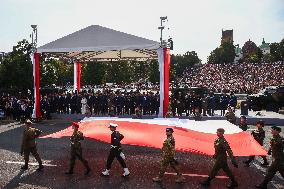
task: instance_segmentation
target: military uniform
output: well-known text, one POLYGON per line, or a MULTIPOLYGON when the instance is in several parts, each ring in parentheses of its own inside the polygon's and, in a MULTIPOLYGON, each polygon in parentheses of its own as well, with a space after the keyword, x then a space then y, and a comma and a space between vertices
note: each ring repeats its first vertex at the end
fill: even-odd
POLYGON ((227 112, 225 115, 225 116, 227 120, 228 121, 233 124, 236 124, 236 117, 234 113, 232 112, 227 112))
POLYGON ((123 177, 126 177, 130 175, 130 173, 128 169, 124 160, 125 158, 124 153, 123 155, 121 147, 121 143, 120 141, 125 137, 117 131, 115 130, 118 125, 111 122, 109 127, 112 131, 111 138, 111 147, 110 152, 108 156, 106 167, 106 170, 101 173, 101 176, 109 176, 109 174, 111 167, 112 163, 115 157, 119 162, 121 166, 122 166, 124 170, 123 177))
POLYGON ((86 170, 85 174, 87 175, 90 171, 90 168, 88 164, 88 161, 83 158, 82 153, 81 140, 85 140, 84 139, 83 133, 75 129, 71 137, 70 136, 71 149, 71 153, 70 164, 69 171, 65 173, 68 174, 73 174, 73 170, 75 165, 75 161, 77 157, 82 163, 85 166, 86 170))
POLYGON ((39 164, 39 166, 38 170, 41 170, 43 167, 41 159, 37 151, 37 147, 36 145, 35 138, 39 137, 42 132, 38 129, 30 127, 24 131, 23 136, 21 148, 21 155, 24 154, 25 165, 21 168, 24 169, 28 169, 29 156, 30 154, 31 153, 35 158, 39 164))
MULTIPOLYGON (((166 170, 169 165, 176 171, 178 177, 176 180, 176 182, 182 182, 184 181, 184 177, 183 179, 182 174, 179 168, 177 160, 175 158, 175 140, 173 136, 171 134, 169 137, 168 135, 163 144, 162 151, 163 160, 162 160, 160 169, 158 177, 154 178, 153 177, 153 181, 158 182, 162 181, 162 179, 166 170)), ((167 133, 169 131, 174 131, 171 129, 167 129, 167 133)))
MULTIPOLYGON (((255 131, 254 131, 251 133, 255 140, 262 146, 263 146, 263 142, 265 138, 265 130, 264 132, 263 128, 259 128, 255 131)), ((255 156, 250 156, 248 160, 244 162, 247 165, 245 166, 249 166, 250 162, 254 160, 255 156)), ((264 162, 264 163, 261 164, 264 166, 268 165, 268 162, 266 156, 261 156, 264 162)))
POLYGON ((231 184, 227 187, 232 188, 238 186, 234 176, 229 168, 227 161, 227 152, 231 159, 232 163, 235 167, 238 167, 237 163, 233 155, 233 153, 228 143, 224 137, 222 136, 223 137, 218 137, 214 142, 215 153, 213 157, 215 159, 216 159, 215 163, 211 171, 210 171, 208 179, 204 182, 200 184, 207 186, 210 185, 210 181, 215 178, 215 177, 220 169, 224 169, 223 170, 228 176, 231 180, 231 184))
POLYGON ((122 167, 125 168, 126 168, 126 164, 124 160, 120 155, 122 151, 121 147, 121 143, 119 142, 125 137, 117 131, 113 131, 111 135, 111 148, 107 161, 107 165, 106 167, 108 170, 111 169, 111 165, 114 159, 114 158, 118 158, 117 159, 122 167))
POLYGON ((270 148, 268 153, 271 154, 272 152, 272 159, 273 159, 271 164, 267 171, 267 173, 265 177, 263 182, 259 185, 255 187, 259 188, 267 188, 267 184, 272 180, 277 171, 279 171, 279 172, 284 179, 284 154, 283 149, 284 151, 283 137, 282 139, 278 133, 278 135, 274 135, 270 142, 270 148))

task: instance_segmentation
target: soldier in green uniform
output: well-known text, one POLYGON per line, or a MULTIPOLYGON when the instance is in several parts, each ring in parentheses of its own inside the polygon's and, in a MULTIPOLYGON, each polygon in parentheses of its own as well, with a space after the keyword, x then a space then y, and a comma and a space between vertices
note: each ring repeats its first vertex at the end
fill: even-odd
POLYGON ((177 179, 175 180, 177 183, 181 183, 185 181, 185 178, 183 177, 181 172, 179 168, 177 160, 175 158, 175 140, 173 136, 173 132, 174 132, 172 128, 166 128, 166 133, 167 137, 163 144, 162 151, 163 155, 163 159, 161 163, 161 166, 160 171, 158 176, 154 178, 153 179, 154 182, 161 182, 163 178, 165 172, 169 164, 176 172, 177 174, 177 179))
POLYGON ((223 128, 219 128, 218 130, 217 128, 217 134, 218 138, 214 141, 215 154, 214 154, 213 158, 216 159, 215 163, 211 171, 210 171, 208 179, 201 183, 201 185, 205 186, 209 186, 212 179, 214 179, 220 169, 224 169, 222 170, 228 175, 231 180, 231 182, 229 186, 228 184, 228 188, 233 188, 238 186, 238 184, 235 179, 230 169, 229 168, 227 161, 227 152, 231 159, 232 163, 235 167, 238 167, 238 165, 233 155, 233 153, 228 143, 224 137, 224 135, 223 137, 225 131, 223 128))
POLYGON ((229 106, 227 109, 228 112, 226 112, 225 116, 227 120, 228 121, 233 124, 236 124, 236 117, 231 107, 229 106))
POLYGON ((23 135, 22 143, 21 148, 21 156, 24 155, 25 165, 21 167, 21 169, 26 170, 28 169, 29 156, 31 152, 39 164, 39 168, 37 170, 39 171, 43 169, 45 167, 43 167, 41 159, 37 151, 37 147, 36 145, 35 138, 39 137, 42 132, 38 129, 31 127, 32 122, 30 120, 26 120, 25 123, 25 129, 23 135))
POLYGON ((73 170, 75 165, 75 161, 77 157, 82 163, 85 167, 86 168, 85 175, 88 175, 91 170, 88 164, 88 161, 83 158, 82 153, 81 140, 84 140, 84 137, 82 132, 78 131, 79 125, 78 123, 73 122, 72 125, 74 131, 73 132, 72 136, 70 137, 71 147, 71 154, 69 171, 64 174, 73 174, 73 170))
POLYGON ((270 148, 268 152, 268 153, 270 156, 272 152, 272 159, 273 159, 271 164, 267 171, 267 173, 262 183, 258 185, 256 185, 256 188, 265 189, 267 188, 267 184, 272 180, 277 171, 279 171, 279 172, 284 179, 284 151, 283 153, 284 148, 283 139, 279 134, 281 132, 281 128, 276 126, 273 126, 271 132, 273 136, 273 137, 270 142, 270 148))
MULTIPOLYGON (((257 129, 258 130, 254 131, 251 133, 255 140, 262 146, 263 146, 263 142, 265 138, 265 132, 263 128, 264 126, 264 122, 262 121, 257 121, 256 125, 257 129)), ((254 160, 255 156, 250 156, 248 160, 244 161, 246 167, 249 167, 250 162, 254 160)), ((260 165, 265 166, 269 165, 268 164, 268 162, 266 156, 261 156, 264 162, 260 165)))

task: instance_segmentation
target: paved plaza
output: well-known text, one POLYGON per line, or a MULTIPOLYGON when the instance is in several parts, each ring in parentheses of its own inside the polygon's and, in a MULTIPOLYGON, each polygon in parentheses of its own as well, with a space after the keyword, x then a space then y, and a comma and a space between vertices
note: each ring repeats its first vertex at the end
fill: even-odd
MULTIPOLYGON (((146 188, 148 189, 163 188, 184 189, 189 188, 203 188, 198 183, 204 180, 210 169, 213 165, 213 161, 211 157, 188 153, 177 153, 177 158, 180 163, 182 171, 185 175, 186 183, 182 184, 176 184, 174 172, 170 167, 163 181, 160 185, 151 181, 158 174, 161 157, 160 150, 144 147, 123 145, 123 149, 126 156, 126 162, 131 174, 129 178, 121 178, 123 171, 117 161, 114 161, 110 177, 106 178, 100 177, 100 173, 105 167, 106 160, 109 150, 109 144, 103 143, 95 140, 85 139, 82 144, 83 148, 83 153, 90 164, 92 170, 89 176, 85 176, 83 165, 77 160, 73 176, 67 176, 63 173, 68 170, 70 145, 68 137, 57 139, 50 138, 46 139, 37 139, 39 152, 44 162, 45 167, 43 171, 37 172, 37 165, 35 159, 31 157, 28 171, 21 171, 20 167, 23 165, 23 157, 20 156, 20 147, 22 136, 23 128, 21 123, 17 122, 2 121, 0 125, 0 188, 6 189, 35 188, 42 189, 46 188, 71 189, 100 188, 104 189, 117 188, 146 188)), ((235 168, 228 163, 236 177, 239 184, 239 188, 248 189, 261 182, 266 169, 260 166, 261 160, 257 158, 249 168, 244 167, 242 162, 245 158, 238 158, 239 168, 235 168)), ((45 135, 61 130, 69 126, 71 122, 70 120, 55 119, 41 122, 33 125, 33 126, 42 130, 45 135)), ((223 189, 229 183, 229 179, 225 177, 219 177, 213 181, 210 188, 215 189, 223 189)), ((284 188, 284 181, 278 174, 268 188, 284 188)), ((268 136, 265 141, 267 147, 270 136, 269 127, 264 127, 268 136)), ((222 170, 219 175, 224 176, 222 170)))

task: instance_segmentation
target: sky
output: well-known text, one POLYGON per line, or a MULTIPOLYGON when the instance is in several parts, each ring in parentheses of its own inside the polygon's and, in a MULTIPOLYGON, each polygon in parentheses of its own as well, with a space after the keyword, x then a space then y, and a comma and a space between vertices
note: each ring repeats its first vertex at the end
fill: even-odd
POLYGON ((8 52, 12 51, 12 47, 19 41, 23 39, 28 39, 32 30, 30 26, 32 23, 38 25, 38 46, 40 46, 91 25, 99 25, 152 40, 159 41, 160 35, 158 28, 160 24, 160 16, 167 16, 166 29, 164 35, 165 38, 172 37, 174 42, 174 49, 171 53, 178 54, 183 54, 188 51, 196 51, 200 59, 205 63, 210 52, 220 45, 222 29, 234 29, 234 44, 240 44, 240 48, 249 39, 260 45, 263 37, 267 43, 276 42, 280 42, 284 37, 284 0, 174 0, 145 0, 141 1, 133 0, 25 0, 0 0, 0 52, 8 52))

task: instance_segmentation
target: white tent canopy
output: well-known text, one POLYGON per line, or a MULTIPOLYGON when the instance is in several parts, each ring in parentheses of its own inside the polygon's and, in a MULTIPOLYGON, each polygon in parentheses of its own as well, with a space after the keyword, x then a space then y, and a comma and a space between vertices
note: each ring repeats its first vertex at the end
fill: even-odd
POLYGON ((37 49, 37 52, 44 54, 50 57, 54 57, 62 59, 73 59, 77 60, 81 62, 96 60, 123 59, 157 59, 157 50, 160 46, 159 42, 154 41, 132 35, 97 25, 93 25, 88 27, 56 40, 42 46, 37 49))

